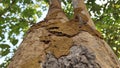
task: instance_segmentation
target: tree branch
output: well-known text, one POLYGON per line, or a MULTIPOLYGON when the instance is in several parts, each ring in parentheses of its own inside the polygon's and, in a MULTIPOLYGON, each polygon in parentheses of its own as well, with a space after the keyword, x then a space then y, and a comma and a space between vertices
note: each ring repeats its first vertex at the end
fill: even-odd
POLYGON ((49 4, 51 7, 49 8, 58 7, 56 8, 61 8, 61 1, 59 0, 49 0, 49 4))
POLYGON ((59 0, 49 0, 49 5, 50 5, 48 13, 45 19, 45 20, 52 19, 57 19, 64 18, 64 21, 68 21, 68 19, 64 12, 63 11, 61 7, 61 1, 59 0))
POLYGON ((86 23, 90 25, 91 27, 95 29, 95 26, 87 10, 86 6, 84 2, 84 0, 72 0, 72 2, 74 10, 74 14, 75 18, 78 17, 78 19, 79 19, 81 24, 86 23))

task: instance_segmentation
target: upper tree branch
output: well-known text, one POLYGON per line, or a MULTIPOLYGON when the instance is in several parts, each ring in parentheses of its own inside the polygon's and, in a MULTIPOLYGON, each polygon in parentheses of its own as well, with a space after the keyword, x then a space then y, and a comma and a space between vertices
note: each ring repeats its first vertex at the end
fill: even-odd
POLYGON ((50 5, 48 13, 45 19, 47 20, 50 19, 57 19, 55 18, 59 19, 57 18, 61 19, 59 18, 64 18, 66 22, 68 19, 63 11, 61 7, 61 1, 59 0, 49 0, 49 7, 50 5))
POLYGON ((86 6, 84 2, 84 0, 72 0, 74 11, 75 16, 76 16, 80 19, 82 20, 80 22, 86 23, 90 25, 91 27, 95 29, 95 26, 87 10, 86 6))
POLYGON ((61 4, 60 0, 49 0, 50 9, 51 8, 55 8, 53 7, 61 8, 61 4))

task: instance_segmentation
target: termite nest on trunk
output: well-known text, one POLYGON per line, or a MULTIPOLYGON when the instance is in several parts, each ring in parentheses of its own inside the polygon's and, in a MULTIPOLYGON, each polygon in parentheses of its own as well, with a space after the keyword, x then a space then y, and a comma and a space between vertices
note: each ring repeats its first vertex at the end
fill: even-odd
POLYGON ((86 31, 90 33, 95 36, 96 36, 96 32, 95 34, 94 30, 90 29, 90 26, 86 25, 82 25, 82 27, 76 20, 72 20, 64 23, 59 21, 57 22, 51 22, 47 21, 49 22, 44 22, 39 25, 40 26, 42 26, 42 29, 44 25, 44 29, 51 35, 49 36, 50 35, 46 36, 41 36, 40 38, 40 42, 43 42, 44 44, 48 44, 48 46, 45 50, 46 53, 51 52, 55 55, 55 57, 59 58, 59 57, 63 55, 67 55, 69 52, 70 47, 73 45, 72 37, 76 36, 77 35, 82 31, 86 31))

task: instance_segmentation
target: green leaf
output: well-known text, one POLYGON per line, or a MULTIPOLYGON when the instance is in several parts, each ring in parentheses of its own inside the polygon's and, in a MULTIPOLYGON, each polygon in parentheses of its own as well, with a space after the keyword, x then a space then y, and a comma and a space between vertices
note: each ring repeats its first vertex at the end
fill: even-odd
POLYGON ((37 11, 37 16, 40 18, 42 14, 42 12, 41 11, 37 11))
POLYGON ((13 9, 9 10, 14 13, 19 12, 21 12, 21 8, 17 5, 13 5, 11 8, 13 9))
POLYGON ((10 48, 9 50, 10 46, 7 44, 0 44, 0 48, 3 50, 0 51, 0 55, 3 56, 8 55, 6 54, 10 53, 10 48))
POLYGON ((61 1, 66 5, 67 5, 66 1, 64 0, 61 1))
POLYGON ((23 4, 24 3, 30 4, 34 2, 31 0, 24 0, 23 4))
POLYGON ((48 0, 43 0, 47 3, 50 1, 48 0))
POLYGON ((72 0, 66 0, 69 2, 67 3, 72 3, 72 0))
POLYGON ((5 48, 9 48, 11 47, 7 44, 0 44, 0 48, 5 49, 5 48))
POLYGON ((10 38, 10 42, 15 46, 18 42, 18 39, 12 38, 10 38))
POLYGON ((10 30, 9 35, 12 35, 14 32, 16 35, 20 34, 20 33, 19 29, 22 28, 18 25, 15 25, 10 27, 11 28, 11 32, 10 30))
POLYGON ((5 37, 3 34, 0 34, 0 41, 2 41, 5 37))
POLYGON ((32 17, 36 12, 36 10, 32 8, 27 8, 22 12, 22 16, 25 17, 32 17))
POLYGON ((0 55, 3 56, 5 56, 10 53, 10 49, 5 49, 5 51, 2 51, 0 55))

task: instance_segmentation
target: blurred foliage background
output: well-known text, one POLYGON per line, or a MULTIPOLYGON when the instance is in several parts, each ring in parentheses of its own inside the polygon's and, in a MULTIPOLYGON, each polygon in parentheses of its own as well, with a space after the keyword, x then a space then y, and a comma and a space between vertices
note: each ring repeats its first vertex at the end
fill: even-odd
MULTIPOLYGON (((0 0, 0 68, 6 68, 7 64, 8 66, 9 61, 13 55, 17 48, 20 44, 23 38, 26 33, 26 32, 30 27, 31 26, 36 23, 40 21, 46 14, 48 10, 48 0, 0 0)), ((96 25, 97 29, 101 32, 105 40, 110 46, 118 57, 119 59, 120 57, 120 0, 85 0, 85 2, 87 6, 89 13, 90 11, 91 17, 96 25)), ((62 2, 62 6, 65 13, 66 11, 66 15, 71 19, 73 16, 73 8, 71 2, 71 0, 61 0, 62 2)))

